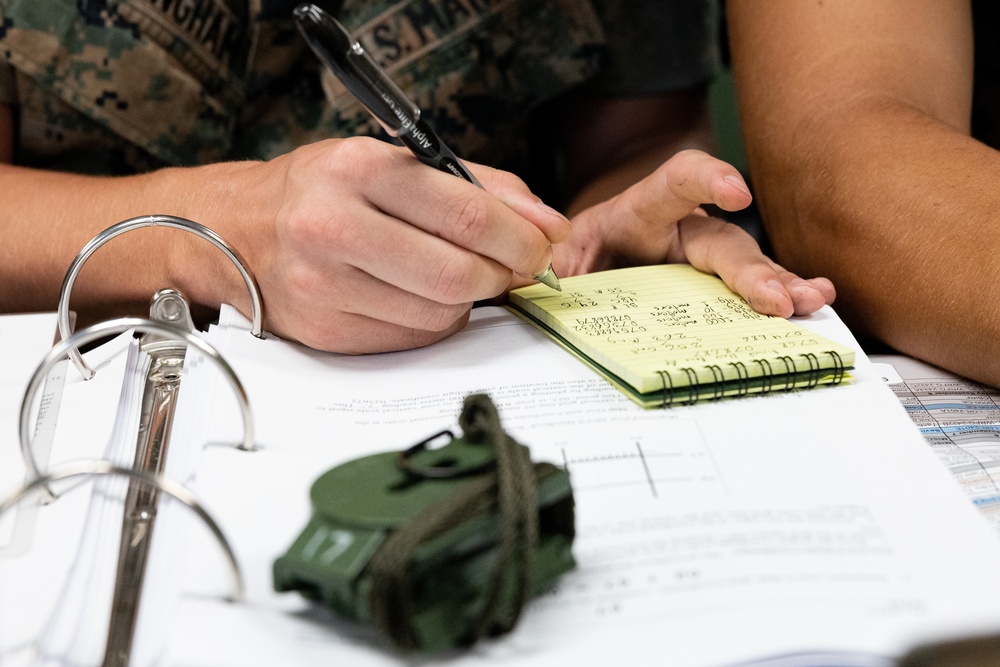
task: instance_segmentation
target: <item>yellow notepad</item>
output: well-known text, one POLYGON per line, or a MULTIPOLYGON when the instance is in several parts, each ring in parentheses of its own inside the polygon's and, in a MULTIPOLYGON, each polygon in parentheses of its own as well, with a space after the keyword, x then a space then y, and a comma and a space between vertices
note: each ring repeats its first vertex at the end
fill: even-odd
POLYGON ((853 350, 816 334, 788 320, 757 313, 718 278, 680 263, 613 270, 562 279, 562 293, 538 284, 511 291, 509 307, 526 318, 646 408, 698 400, 840 383, 854 363, 853 350))

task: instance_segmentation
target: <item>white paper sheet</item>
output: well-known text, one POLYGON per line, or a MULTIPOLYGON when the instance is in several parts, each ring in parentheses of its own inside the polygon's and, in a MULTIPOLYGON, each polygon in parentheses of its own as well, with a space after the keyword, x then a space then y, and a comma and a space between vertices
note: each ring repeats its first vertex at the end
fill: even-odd
POLYGON ((873 358, 875 369, 889 385, 933 451, 950 471, 976 506, 1000 534, 1000 390, 982 385, 917 360, 900 355, 880 355, 873 358))
MULTIPOLYGON (((396 665, 410 662, 380 645, 371 633, 293 595, 271 592, 271 564, 287 548, 309 518, 308 489, 317 476, 334 465, 368 453, 401 449, 454 423, 465 394, 488 390, 499 408, 505 427, 539 458, 568 465, 578 507, 577 569, 530 606, 514 634, 446 658, 449 664, 615 664, 726 665, 798 653, 802 664, 820 664, 807 656, 841 654, 844 664, 879 664, 918 641, 1000 627, 1000 543, 926 445, 898 401, 860 353, 851 385, 644 412, 522 321, 499 309, 481 309, 464 332, 424 350, 364 357, 326 355, 282 342, 255 340, 229 319, 209 335, 247 387, 262 448, 253 454, 234 450, 243 430, 229 388, 207 364, 196 365, 198 390, 189 392, 188 414, 208 433, 189 423, 185 432, 199 454, 189 460, 192 484, 231 540, 247 577, 246 603, 222 603, 229 581, 219 550, 204 533, 177 531, 169 541, 175 550, 157 568, 186 559, 180 598, 166 591, 144 611, 144 654, 169 665, 396 665)), ((857 349, 857 344, 829 308, 802 323, 857 349)))
MULTIPOLYGON (((113 480, 81 483, 79 479, 53 487, 61 495, 50 503, 40 504, 39 494, 29 496, 11 511, 16 541, 0 555, 0 665, 68 664, 70 653, 83 664, 98 664, 103 655, 101 633, 106 632, 110 595, 108 575, 114 576, 122 511, 110 490, 113 480)), ((134 449, 139 397, 134 386, 122 382, 126 374, 126 354, 129 338, 127 333, 84 356, 97 373, 93 379, 85 382, 71 365, 62 364, 65 381, 58 411, 53 410, 51 451, 39 452, 36 461, 43 471, 62 463, 85 459, 110 458, 120 464, 131 464, 133 450, 124 451, 129 441, 134 449)), ((3 465, 18 471, 15 482, 1 492, 5 498, 24 482, 25 468, 16 436, 20 404, 20 394, 16 412, 5 411, 0 422, 14 431, 14 439, 2 442, 3 465)), ((55 317, 35 348, 37 353, 25 351, 18 361, 31 369, 23 378, 24 385, 49 349, 55 326, 55 317)))

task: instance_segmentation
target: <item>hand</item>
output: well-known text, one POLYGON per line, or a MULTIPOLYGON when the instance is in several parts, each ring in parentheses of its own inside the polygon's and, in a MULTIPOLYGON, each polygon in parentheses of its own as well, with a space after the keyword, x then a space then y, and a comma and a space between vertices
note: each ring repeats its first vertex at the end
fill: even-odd
MULTIPOLYGON (((229 189, 246 197, 238 203, 248 218, 216 222, 217 230, 240 250, 257 276, 263 297, 266 330, 318 349, 352 353, 374 352, 425 346, 464 327, 472 302, 496 296, 508 289, 514 273, 529 277, 544 270, 551 261, 551 244, 569 236, 570 224, 562 215, 542 204, 519 179, 509 174, 476 165, 474 170, 489 192, 456 177, 423 165, 405 150, 367 137, 326 141, 304 147, 266 163, 243 163, 229 168, 229 189)), ((240 284, 231 284, 208 300, 245 303, 240 284)))
POLYGON ((783 268, 765 256, 754 239, 738 226, 707 215, 700 205, 710 202, 727 211, 740 210, 750 204, 751 195, 738 171, 726 163, 697 150, 686 150, 677 153, 650 175, 614 197, 586 209, 572 218, 573 231, 568 241, 555 247, 554 267, 558 275, 567 276, 626 266, 659 263, 688 263, 703 271, 719 275, 729 287, 746 299, 757 312, 785 317, 808 314, 833 301, 836 295, 832 283, 823 277, 805 280, 783 268))

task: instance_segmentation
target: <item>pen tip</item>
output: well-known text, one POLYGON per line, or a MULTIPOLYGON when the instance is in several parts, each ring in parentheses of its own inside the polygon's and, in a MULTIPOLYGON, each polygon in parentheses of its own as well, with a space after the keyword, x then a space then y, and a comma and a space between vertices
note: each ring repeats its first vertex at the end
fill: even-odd
POLYGON ((555 290, 562 291, 559 280, 554 271, 550 265, 547 269, 540 274, 535 276, 535 280, 536 280, 555 290))

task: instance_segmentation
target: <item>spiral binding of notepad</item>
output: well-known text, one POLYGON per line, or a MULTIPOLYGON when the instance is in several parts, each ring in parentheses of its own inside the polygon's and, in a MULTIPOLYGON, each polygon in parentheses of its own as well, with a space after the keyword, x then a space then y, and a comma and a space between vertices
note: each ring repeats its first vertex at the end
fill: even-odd
POLYGON ((240 255, 214 232, 198 223, 173 216, 153 215, 124 220, 99 234, 80 251, 67 272, 59 302, 58 321, 61 338, 40 363, 25 391, 20 416, 20 444, 28 480, 0 502, 0 516, 35 494, 45 503, 59 501, 52 484, 59 481, 106 476, 125 477, 129 482, 123 517, 121 543, 103 666, 128 665, 135 632, 144 575, 159 494, 164 493, 184 503, 203 521, 224 551, 233 579, 232 600, 242 599, 243 580, 235 554, 220 527, 191 491, 162 474, 187 349, 194 348, 217 365, 232 387, 243 415, 244 441, 237 448, 249 451, 254 449, 254 429, 247 394, 233 370, 212 346, 194 334, 188 304, 178 291, 165 288, 152 297, 149 319, 128 317, 108 320, 71 333, 69 304, 72 288, 84 263, 98 248, 117 236, 143 227, 160 226, 188 231, 214 244, 236 265, 250 293, 252 312, 252 334, 262 338, 262 303, 256 281, 240 255), (77 460, 43 470, 35 457, 30 432, 31 413, 37 393, 54 364, 69 357, 87 381, 96 374, 79 353, 80 347, 128 331, 142 333, 138 346, 151 357, 142 393, 142 407, 133 468, 119 466, 105 460, 77 460))
POLYGON ((755 359, 751 361, 759 366, 760 372, 755 374, 750 373, 743 362, 729 362, 729 366, 733 367, 736 377, 727 379, 722 366, 710 363, 704 367, 712 374, 712 381, 701 380, 696 369, 689 367, 672 370, 658 370, 657 374, 662 382, 662 407, 669 407, 675 404, 690 404, 705 398, 741 397, 753 393, 769 393, 775 391, 789 391, 800 388, 811 389, 822 384, 837 385, 845 380, 846 368, 839 353, 833 350, 827 350, 832 365, 823 366, 815 353, 805 353, 797 356, 804 358, 805 362, 798 362, 791 356, 783 355, 776 358, 784 367, 783 372, 775 372, 769 359, 755 359), (675 383, 674 373, 682 374, 675 383))

